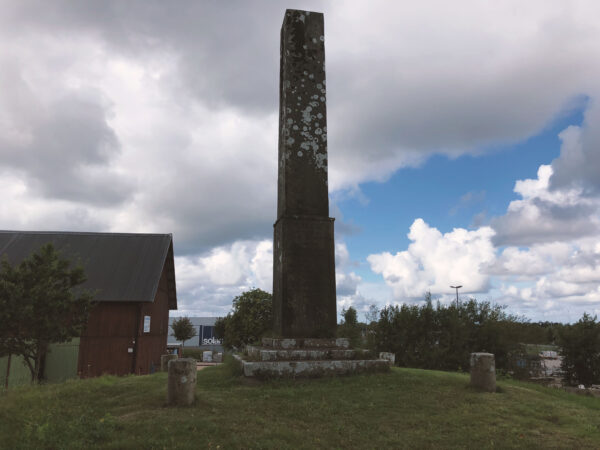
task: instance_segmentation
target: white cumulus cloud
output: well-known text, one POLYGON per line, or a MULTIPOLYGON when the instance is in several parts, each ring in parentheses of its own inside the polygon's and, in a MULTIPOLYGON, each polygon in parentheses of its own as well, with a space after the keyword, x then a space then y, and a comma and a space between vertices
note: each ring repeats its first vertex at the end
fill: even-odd
POLYGON ((510 202, 506 214, 492 220, 491 225, 496 232, 494 239, 495 245, 529 245, 545 242, 566 241, 588 235, 597 235, 600 231, 600 218, 599 214, 600 198, 585 196, 582 187, 567 186, 560 189, 550 189, 550 181, 553 174, 553 168, 549 165, 541 165, 538 170, 537 179, 518 180, 515 184, 514 191, 523 198, 510 202))
POLYGON ((412 242, 405 251, 398 252, 394 255, 388 252, 369 255, 367 259, 373 271, 382 275, 386 283, 392 287, 395 299, 422 298, 427 291, 435 294, 448 292, 450 285, 463 284, 463 292, 483 292, 489 290, 489 276, 483 268, 495 260, 495 252, 492 242, 494 231, 488 227, 483 227, 473 231, 460 228, 443 234, 435 228, 431 227, 421 219, 416 219, 411 226, 408 236, 412 242))

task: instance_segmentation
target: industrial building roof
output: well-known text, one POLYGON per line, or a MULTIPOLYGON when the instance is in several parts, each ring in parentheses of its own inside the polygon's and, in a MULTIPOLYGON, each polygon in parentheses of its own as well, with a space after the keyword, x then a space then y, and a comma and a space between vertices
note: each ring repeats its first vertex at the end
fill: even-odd
MULTIPOLYGON (((188 317, 190 321, 194 327, 203 326, 214 326, 215 322, 220 317, 188 317)), ((182 318, 185 316, 178 317, 169 317, 169 326, 171 326, 174 321, 182 318)))
POLYGON ((94 299, 98 301, 125 301, 150 302, 154 300, 164 266, 168 283, 169 309, 177 309, 177 305, 172 238, 171 234, 96 233, 88 232, 48 232, 26 231, 0 231, 0 258, 6 257, 10 264, 17 264, 38 250, 45 244, 52 243, 62 256, 72 261, 73 265, 81 265, 88 280, 81 287, 98 292, 94 299))

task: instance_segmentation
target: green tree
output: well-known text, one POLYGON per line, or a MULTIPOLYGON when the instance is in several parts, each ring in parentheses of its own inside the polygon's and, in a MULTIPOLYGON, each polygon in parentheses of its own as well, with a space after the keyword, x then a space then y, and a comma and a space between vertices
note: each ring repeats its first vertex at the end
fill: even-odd
POLYGON ((233 299, 232 306, 232 311, 225 317, 218 320, 215 325, 215 331, 217 336, 223 339, 225 348, 240 348, 245 345, 256 342, 267 333, 271 331, 273 318, 272 313, 272 295, 260 289, 254 289, 243 293, 233 299))
POLYGON ((21 355, 25 353, 29 353, 32 349, 32 343, 19 338, 22 333, 21 329, 27 322, 23 316, 24 309, 20 307, 20 300, 22 296, 18 279, 18 272, 4 260, 0 266, 0 357, 7 356, 7 364, 5 378, 5 387, 8 389, 12 355, 21 355))
POLYGON ((361 327, 357 319, 357 310, 351 306, 349 308, 345 308, 341 310, 342 321, 337 330, 337 335, 340 337, 348 338, 350 342, 350 347, 358 347, 361 343, 361 327))
POLYGON ((51 244, 46 244, 16 266, 11 266, 5 258, 0 264, 0 322, 3 326, 0 338, 0 353, 5 354, 22 356, 31 373, 32 382, 38 382, 42 376, 41 368, 50 344, 66 342, 81 334, 87 322, 92 305, 93 294, 79 287, 86 279, 82 267, 78 266, 71 269, 71 262, 60 255, 51 244))
POLYGON ((576 323, 570 326, 566 326, 559 330, 559 344, 562 349, 563 360, 561 368, 564 372, 565 381, 571 384, 581 384, 588 385, 600 383, 600 323, 596 322, 597 318, 584 313, 583 317, 576 323))
POLYGON ((173 330, 172 336, 177 340, 182 342, 182 346, 185 346, 185 341, 186 341, 196 336, 196 330, 191 321, 188 317, 182 317, 182 318, 174 320, 171 326, 173 330))

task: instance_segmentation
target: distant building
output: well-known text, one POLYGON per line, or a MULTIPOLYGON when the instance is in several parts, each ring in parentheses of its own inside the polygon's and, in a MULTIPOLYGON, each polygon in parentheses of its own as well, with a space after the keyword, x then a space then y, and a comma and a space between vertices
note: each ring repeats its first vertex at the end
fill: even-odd
MULTIPOLYGON (((223 352, 222 340, 215 337, 214 332, 214 326, 218 317, 189 317, 196 331, 196 336, 193 338, 185 342, 185 347, 197 347, 204 350, 212 350, 220 352, 223 352)), ((175 319, 179 319, 179 317, 169 317, 169 329, 168 344, 180 344, 181 342, 176 340, 172 335, 173 331, 171 325, 175 319)))
MULTIPOLYGON (((91 311, 86 330, 71 343, 68 357, 63 354, 59 367, 51 370, 63 371, 57 377, 63 379, 78 375, 84 377, 106 374, 124 375, 132 373, 147 374, 160 367, 160 356, 166 353, 169 310, 177 310, 177 301, 172 236, 168 234, 136 234, 69 232, 34 232, 0 231, 0 258, 6 257, 11 264, 19 263, 46 243, 52 243, 63 257, 83 266, 87 280, 81 287, 97 292, 94 300, 100 302, 91 311)), ((47 367, 56 367, 52 352, 48 356, 47 367)))

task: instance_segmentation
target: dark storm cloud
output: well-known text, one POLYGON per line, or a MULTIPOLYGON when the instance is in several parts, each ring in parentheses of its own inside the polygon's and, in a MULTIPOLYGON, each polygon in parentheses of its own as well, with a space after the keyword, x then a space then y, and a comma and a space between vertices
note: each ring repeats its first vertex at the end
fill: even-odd
POLYGON ((572 126, 563 131, 560 136, 563 142, 560 156, 552 162, 554 172, 550 180, 550 188, 554 190, 576 187, 582 189, 583 195, 595 197, 600 193, 600 108, 597 99, 590 102, 585 113, 584 124, 580 127, 572 126))
POLYGON ((5 131, 0 136, 0 171, 10 170, 24 173, 34 190, 43 196, 96 204, 122 202, 128 195, 128 183, 120 179, 107 168, 107 164, 119 153, 119 140, 107 122, 105 106, 94 92, 65 92, 57 99, 45 104, 37 98, 21 75, 19 68, 15 64, 5 60, 0 68, 0 83, 4 89, 0 96, 0 108, 8 123, 7 130, 13 130, 13 135, 5 131))
MULTIPOLYGON (((17 23, 20 31, 45 32, 67 36, 90 35, 105 42, 111 52, 120 53, 135 58, 143 57, 145 53, 166 52, 177 56, 179 81, 183 89, 196 98, 214 106, 232 106, 257 112, 270 112, 277 107, 279 50, 278 31, 286 6, 267 1, 229 1, 225 3, 208 1, 181 1, 170 3, 155 0, 121 1, 63 1, 41 2, 25 0, 9 4, 9 12, 4 21, 5 26, 13 25, 15 32, 17 23)), ((305 2, 302 6, 318 8, 319 2, 305 2)))
MULTIPOLYGON (((467 50, 459 46, 452 48, 427 48, 432 58, 422 57, 416 63, 411 56, 432 42, 401 42, 379 41, 374 34, 370 53, 358 52, 343 41, 354 32, 362 33, 364 25, 359 18, 344 18, 344 6, 319 2, 300 2, 302 8, 326 11, 328 87, 331 137, 337 145, 332 151, 334 156, 344 148, 344 162, 382 157, 410 149, 428 153, 436 151, 459 152, 494 143, 522 139, 539 130, 575 93, 573 80, 582 77, 585 72, 584 62, 574 57, 557 59, 551 56, 557 51, 553 28, 541 28, 535 43, 526 47, 505 64, 490 71, 490 60, 482 54, 482 61, 477 61, 477 52, 465 62, 467 50)), ((198 2, 178 2, 174 5, 156 1, 54 2, 21 2, 12 5, 11 23, 27 24, 33 29, 74 36, 83 33, 99 37, 114 51, 141 58, 145 52, 164 51, 177 55, 179 86, 193 97, 216 107, 229 106, 252 112, 269 113, 277 109, 279 48, 278 33, 285 6, 266 1, 198 2)), ((378 16, 374 15, 370 27, 377 27, 378 16)), ((400 17, 399 26, 409 19, 400 17)), ((561 50, 568 51, 568 45, 563 44, 561 50)), ((483 33, 482 39, 491 39, 483 33)))

